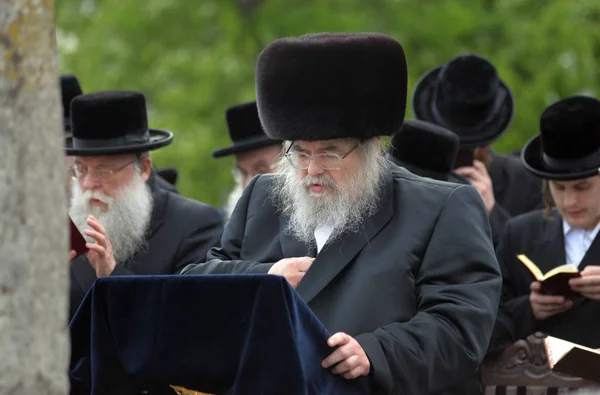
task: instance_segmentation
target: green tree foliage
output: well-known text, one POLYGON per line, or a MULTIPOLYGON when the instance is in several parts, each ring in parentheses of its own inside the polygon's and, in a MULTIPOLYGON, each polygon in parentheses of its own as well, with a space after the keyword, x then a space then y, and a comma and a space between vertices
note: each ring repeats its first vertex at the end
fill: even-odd
POLYGON ((254 71, 256 58, 264 46, 279 37, 322 31, 350 32, 355 31, 383 32, 395 36, 405 47, 409 64, 409 87, 410 93, 421 74, 461 53, 472 52, 485 56, 496 64, 500 75, 513 90, 517 111, 510 130, 494 146, 499 152, 507 152, 519 148, 538 131, 539 116, 544 107, 557 99, 578 93, 597 94, 600 85, 598 63, 600 53, 600 1, 590 0, 297 0, 57 0, 58 34, 62 72, 73 72, 78 76, 85 92, 109 89, 137 89, 147 94, 151 126, 172 130, 176 134, 173 145, 156 152, 153 157, 158 166, 176 166, 180 172, 179 188, 184 194, 217 206, 222 204, 233 182, 230 172, 232 159, 212 159, 211 150, 230 145, 224 115, 227 107, 254 99, 254 71))

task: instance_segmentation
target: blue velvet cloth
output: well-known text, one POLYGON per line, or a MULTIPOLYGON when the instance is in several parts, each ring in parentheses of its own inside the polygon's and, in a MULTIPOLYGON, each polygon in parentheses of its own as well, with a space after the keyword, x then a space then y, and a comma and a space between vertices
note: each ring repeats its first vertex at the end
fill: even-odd
POLYGON ((89 292, 70 324, 72 347, 70 372, 71 394, 115 395, 119 394, 175 394, 172 385, 212 394, 242 395, 271 394, 299 395, 320 394, 361 395, 369 393, 367 379, 347 380, 321 367, 321 361, 333 351, 325 342, 330 335, 299 296, 282 277, 267 275, 211 275, 207 276, 130 276, 106 277, 98 280, 89 292))

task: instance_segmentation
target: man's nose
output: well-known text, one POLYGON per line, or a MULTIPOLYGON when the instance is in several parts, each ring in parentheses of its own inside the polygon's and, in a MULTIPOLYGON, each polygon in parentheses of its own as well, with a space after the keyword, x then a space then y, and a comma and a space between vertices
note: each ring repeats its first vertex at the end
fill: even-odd
POLYGON ((317 176, 321 175, 325 172, 324 171, 314 158, 310 160, 308 165, 307 172, 310 176, 317 176))

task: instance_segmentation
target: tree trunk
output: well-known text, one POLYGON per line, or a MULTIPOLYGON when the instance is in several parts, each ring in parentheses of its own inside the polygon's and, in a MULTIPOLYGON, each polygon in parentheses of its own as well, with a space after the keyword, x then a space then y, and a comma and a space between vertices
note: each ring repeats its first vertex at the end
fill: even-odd
POLYGON ((69 359, 69 341, 67 329, 68 279, 67 246, 68 222, 66 210, 63 150, 62 113, 59 96, 54 25, 54 0, 0 0, 0 395, 27 395, 66 394, 68 390, 67 372, 69 359))

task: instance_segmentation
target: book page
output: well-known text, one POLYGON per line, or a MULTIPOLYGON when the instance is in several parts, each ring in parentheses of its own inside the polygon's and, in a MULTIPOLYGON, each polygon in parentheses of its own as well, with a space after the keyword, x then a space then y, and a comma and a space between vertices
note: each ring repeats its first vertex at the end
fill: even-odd
POLYGON ((548 359, 549 367, 552 369, 557 362, 577 344, 569 342, 568 341, 550 336, 548 336, 544 339, 544 343, 546 350, 548 359))
POLYGON ((561 273, 577 273, 579 272, 578 267, 572 264, 565 264, 567 265, 562 265, 552 269, 546 273, 543 277, 544 280, 556 274, 561 273))
POLYGON ((534 276, 535 277, 537 281, 543 281, 544 276, 540 269, 525 255, 524 254, 520 254, 516 256, 529 270, 534 276))

